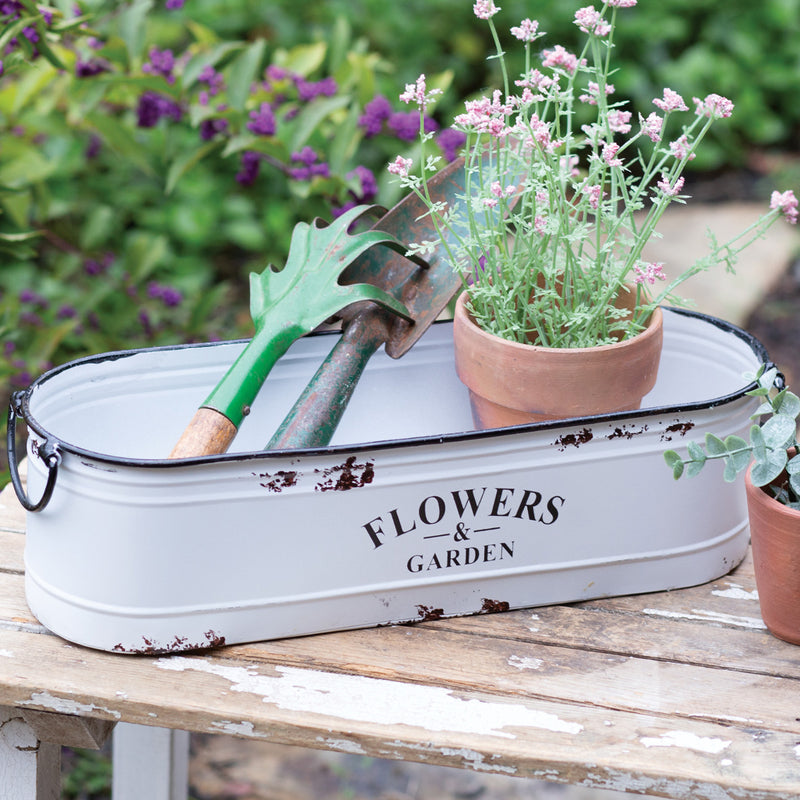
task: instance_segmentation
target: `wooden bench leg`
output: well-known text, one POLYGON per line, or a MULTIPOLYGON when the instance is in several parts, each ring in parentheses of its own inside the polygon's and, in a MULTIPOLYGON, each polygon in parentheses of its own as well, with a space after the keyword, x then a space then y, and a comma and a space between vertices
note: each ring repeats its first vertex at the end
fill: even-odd
POLYGON ((32 728, 24 719, 20 711, 12 708, 0 706, 0 795, 9 800, 57 800, 60 796, 60 745, 53 743, 40 741, 32 728))
POLYGON ((186 800, 188 793, 189 734, 185 731, 180 731, 123 723, 118 723, 114 730, 112 744, 113 775, 112 782, 112 800, 186 800))

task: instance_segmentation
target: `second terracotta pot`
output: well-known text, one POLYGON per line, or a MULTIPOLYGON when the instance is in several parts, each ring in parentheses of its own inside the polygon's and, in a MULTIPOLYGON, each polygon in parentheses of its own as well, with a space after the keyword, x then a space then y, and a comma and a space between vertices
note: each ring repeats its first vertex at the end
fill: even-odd
POLYGON ((640 407, 642 399, 655 385, 662 346, 662 314, 660 308, 655 310, 645 331, 635 337, 618 343, 588 348, 550 348, 508 341, 483 330, 475 323, 465 306, 467 295, 463 292, 457 301, 454 320, 455 359, 458 376, 469 390, 473 417, 476 427, 485 429, 527 423, 633 410, 640 407))
POLYGON ((745 480, 755 575, 762 617, 768 629, 779 638, 795 644, 800 644, 800 512, 777 502, 765 489, 752 485, 749 468, 745 480))

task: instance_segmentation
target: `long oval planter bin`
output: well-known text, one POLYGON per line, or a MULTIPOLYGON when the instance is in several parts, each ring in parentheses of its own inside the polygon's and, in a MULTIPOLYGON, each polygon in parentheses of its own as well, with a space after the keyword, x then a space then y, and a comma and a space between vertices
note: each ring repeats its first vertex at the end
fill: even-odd
POLYGON ((30 608, 46 627, 71 641, 113 652, 161 652, 674 588, 710 581, 730 571, 745 555, 749 537, 743 486, 723 483, 713 465, 692 481, 675 482, 662 457, 665 448, 681 448, 701 431, 744 434, 755 407, 743 376, 768 358, 761 344, 737 328, 705 316, 665 309, 664 353, 658 383, 639 411, 483 432, 473 432, 466 391, 454 374, 450 323, 437 323, 408 355, 395 362, 379 352, 370 362, 331 446, 317 450, 263 452, 263 447, 334 341, 328 334, 301 339, 274 369, 234 444, 237 452, 211 458, 170 461, 165 458, 194 410, 243 346, 241 342, 124 352, 85 359, 48 372, 27 389, 18 404, 29 429, 29 496, 43 492, 49 472, 38 454, 55 444, 61 459, 50 502, 40 511, 27 514, 26 589, 30 608))

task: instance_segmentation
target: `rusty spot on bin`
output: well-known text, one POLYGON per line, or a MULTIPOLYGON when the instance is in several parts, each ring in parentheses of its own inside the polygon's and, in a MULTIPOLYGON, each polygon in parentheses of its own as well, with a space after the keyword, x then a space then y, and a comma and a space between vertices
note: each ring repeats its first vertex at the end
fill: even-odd
POLYGON ((624 425, 616 427, 613 432, 607 436, 607 439, 611 440, 619 438, 631 439, 635 436, 645 433, 648 429, 647 424, 638 429, 631 429, 624 425))
POLYGON ((322 475, 324 479, 315 486, 315 491, 345 491, 356 488, 360 488, 372 482, 374 478, 374 462, 368 461, 357 465, 355 456, 350 456, 344 464, 321 470, 315 470, 315 472, 322 475))
POLYGON ((695 423, 691 422, 676 422, 665 429, 660 438, 661 441, 666 442, 672 441, 673 438, 670 434, 677 434, 682 437, 684 436, 695 427, 695 423))
POLYGON ((212 629, 205 633, 205 641, 198 643, 190 643, 187 637, 175 636, 172 642, 165 645, 161 645, 146 637, 142 636, 143 647, 127 648, 120 643, 111 648, 114 652, 144 655, 158 655, 211 648, 224 646, 226 641, 224 636, 217 635, 212 629))
POLYGON ((555 443, 562 451, 566 449, 567 446, 573 446, 577 447, 590 441, 593 439, 593 432, 588 428, 584 428, 583 430, 576 433, 565 435, 558 438, 555 443))
POLYGON ((280 470, 274 473, 251 473, 256 477, 260 479, 260 485, 271 492, 280 493, 284 488, 288 488, 296 485, 300 474, 296 471, 286 470, 288 471, 280 470))
POLYGON ((508 602, 504 601, 498 601, 486 598, 482 598, 482 605, 480 613, 486 614, 491 613, 505 612, 509 610, 510 606, 508 602))
POLYGON ((429 621, 438 620, 442 618, 444 614, 443 608, 433 608, 422 605, 418 605, 417 608, 421 621, 429 621))

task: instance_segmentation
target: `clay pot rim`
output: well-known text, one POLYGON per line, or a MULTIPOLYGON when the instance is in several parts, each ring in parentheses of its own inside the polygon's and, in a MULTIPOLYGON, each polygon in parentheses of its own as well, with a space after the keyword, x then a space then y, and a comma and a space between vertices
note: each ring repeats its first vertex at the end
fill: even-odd
POLYGON ((642 332, 631 338, 616 343, 577 348, 546 347, 539 345, 528 344, 505 339, 497 335, 486 331, 479 326, 467 309, 465 305, 468 293, 465 289, 457 299, 455 313, 462 316, 464 321, 470 325, 474 334, 488 341, 501 341, 510 348, 515 348, 529 352, 538 351, 557 354, 605 351, 610 351, 624 348, 634 342, 640 342, 645 339, 656 335, 662 323, 662 312, 659 306, 655 307, 647 326, 642 332))

